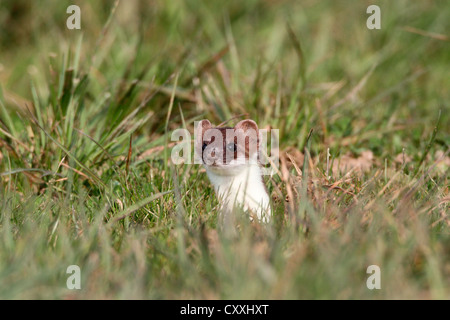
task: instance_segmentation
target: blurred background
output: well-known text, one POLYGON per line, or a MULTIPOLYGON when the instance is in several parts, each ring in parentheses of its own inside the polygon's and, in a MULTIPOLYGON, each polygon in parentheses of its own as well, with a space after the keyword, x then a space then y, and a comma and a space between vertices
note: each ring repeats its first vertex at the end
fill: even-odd
MULTIPOLYGON (((188 119, 203 114, 219 123, 237 114, 248 113, 265 125, 287 128, 285 139, 302 149, 305 139, 305 132, 299 137, 289 136, 289 132, 298 133, 297 128, 307 121, 313 126, 317 123, 315 99, 321 99, 323 117, 334 124, 327 129, 339 135, 364 130, 383 130, 383 123, 392 116, 408 128, 406 136, 393 131, 392 145, 372 141, 371 150, 397 154, 410 143, 419 144, 421 139, 431 132, 438 116, 438 109, 448 110, 449 86, 448 68, 449 60, 449 5, 447 1, 380 1, 382 30, 369 30, 366 26, 368 1, 290 1, 278 0, 256 1, 176 1, 57 1, 47 0, 42 2, 2 0, 0 16, 0 81, 9 107, 22 108, 12 101, 30 100, 32 82, 43 99, 49 95, 48 81, 52 81, 51 65, 58 71, 65 53, 68 67, 73 67, 75 62, 66 56, 80 48, 79 67, 74 76, 79 79, 93 67, 95 72, 90 75, 90 100, 120 88, 127 90, 133 80, 139 79, 136 88, 130 92, 129 103, 120 107, 124 116, 142 101, 146 87, 165 85, 170 77, 179 74, 178 86, 186 95, 179 101, 188 119), (66 29, 67 6, 75 3, 81 7, 81 30, 66 29), (199 91, 202 103, 193 100, 194 85, 208 89, 199 91)), ((158 111, 153 119, 165 119, 168 107, 166 99, 156 98, 145 109, 158 111)), ((448 123, 448 112, 442 112, 442 123, 448 123)), ((152 127, 157 130, 157 123, 165 123, 156 120, 152 127)), ((180 117, 175 113, 174 121, 179 123, 180 117)))
POLYGON ((174 1, 0 0, 0 298, 169 298, 284 299, 317 298, 448 298, 450 273, 449 201, 450 89, 450 1, 340 1, 286 0, 174 1), (193 121, 207 118, 214 124, 251 118, 261 127, 280 129, 281 173, 266 178, 275 213, 273 232, 265 233, 257 227, 243 225, 238 240, 221 239, 216 227, 217 200, 201 166, 170 166, 170 130, 184 127, 193 130, 193 121), (81 266, 84 291, 72 292, 65 287, 67 264, 81 266), (367 265, 378 264, 382 271, 382 291, 369 291, 365 285, 367 265), (75 4, 81 8, 81 31, 66 28, 67 6, 75 4), (381 8, 381 30, 368 30, 366 7, 374 4, 381 8), (337 164, 328 168, 328 159, 337 164))

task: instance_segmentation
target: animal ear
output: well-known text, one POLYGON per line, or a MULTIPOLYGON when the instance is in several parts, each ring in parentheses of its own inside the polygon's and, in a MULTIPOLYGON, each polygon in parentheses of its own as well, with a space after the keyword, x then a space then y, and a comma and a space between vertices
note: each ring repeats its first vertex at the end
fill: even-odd
POLYGON ((213 127, 210 121, 205 119, 198 122, 196 129, 195 127, 196 133, 196 142, 200 144, 200 146, 202 145, 203 137, 205 131, 213 127))
MULTIPOLYGON (((254 154, 259 148, 259 134, 258 127, 255 121, 249 119, 243 120, 237 123, 234 128, 235 131, 242 130, 243 132, 243 136, 245 143, 245 152, 247 157, 254 154), (247 139, 248 136, 248 141, 247 139)), ((235 140, 235 142, 239 144, 239 137, 238 139, 239 133, 235 140)))
POLYGON ((258 127, 255 121, 248 119, 247 120, 243 120, 237 123, 234 128, 235 130, 240 129, 241 129, 245 132, 250 129, 254 130, 257 134, 258 132, 258 127))
POLYGON ((210 121, 206 119, 205 120, 201 120, 198 124, 196 129, 197 131, 197 136, 201 138, 202 138, 205 131, 213 127, 210 121))

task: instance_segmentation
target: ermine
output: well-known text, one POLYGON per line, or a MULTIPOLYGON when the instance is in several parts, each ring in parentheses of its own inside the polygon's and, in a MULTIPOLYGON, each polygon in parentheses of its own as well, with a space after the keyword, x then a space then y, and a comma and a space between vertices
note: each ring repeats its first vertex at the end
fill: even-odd
POLYGON ((196 149, 197 154, 201 154, 201 158, 210 181, 213 185, 220 204, 223 222, 231 221, 235 207, 239 207, 250 213, 250 220, 255 215, 260 222, 269 222, 272 214, 270 206, 269 196, 263 180, 262 173, 258 158, 259 146, 259 133, 257 124, 252 120, 242 120, 233 127, 212 127, 209 120, 201 120, 197 126, 196 149))

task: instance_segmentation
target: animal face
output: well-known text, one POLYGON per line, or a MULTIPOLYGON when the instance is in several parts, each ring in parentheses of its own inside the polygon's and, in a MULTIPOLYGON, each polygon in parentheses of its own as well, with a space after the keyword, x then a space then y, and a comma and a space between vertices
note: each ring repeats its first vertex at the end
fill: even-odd
POLYGON ((201 157, 203 162, 208 169, 218 173, 226 173, 233 174, 239 171, 243 166, 254 163, 257 163, 258 157, 259 132, 256 123, 252 120, 244 120, 240 122, 234 127, 222 127, 214 128, 208 120, 202 120, 198 125, 197 130, 196 151, 201 157))

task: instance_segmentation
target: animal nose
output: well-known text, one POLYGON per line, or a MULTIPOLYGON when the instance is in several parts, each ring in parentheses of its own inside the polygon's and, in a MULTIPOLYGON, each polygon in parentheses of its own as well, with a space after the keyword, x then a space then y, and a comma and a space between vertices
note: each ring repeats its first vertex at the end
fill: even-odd
POLYGON ((218 155, 219 154, 219 150, 217 148, 213 148, 208 152, 208 156, 211 156, 209 157, 213 158, 217 155, 216 154, 218 155))
POLYGON ((207 161, 207 162, 211 162, 211 165, 214 162, 216 153, 216 148, 213 148, 209 149, 205 148, 203 151, 203 159, 207 161))

